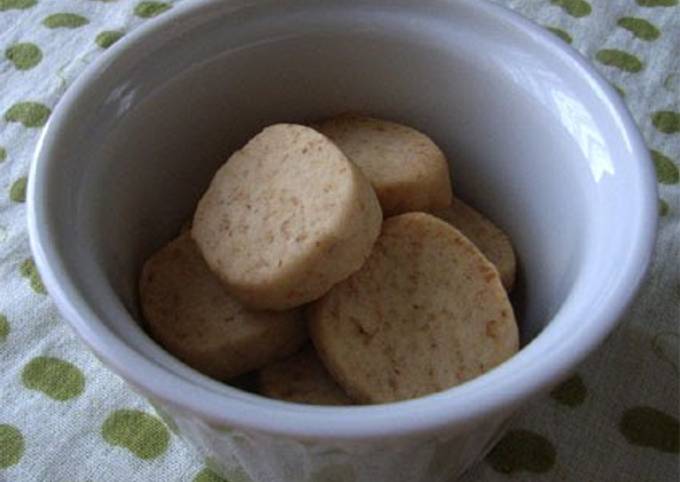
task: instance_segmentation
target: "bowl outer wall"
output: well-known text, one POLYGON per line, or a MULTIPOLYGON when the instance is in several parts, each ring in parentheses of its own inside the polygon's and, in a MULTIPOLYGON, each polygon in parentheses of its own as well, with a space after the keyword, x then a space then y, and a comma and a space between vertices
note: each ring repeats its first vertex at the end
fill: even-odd
POLYGON ((564 340, 551 340, 541 334, 507 363, 480 377, 456 388, 417 399, 384 405, 353 407, 328 407, 306 406, 271 400, 248 401, 233 399, 180 378, 124 344, 103 323, 99 323, 68 277, 50 232, 46 229, 45 208, 49 200, 44 196, 49 160, 58 153, 60 134, 68 123, 73 122, 82 103, 81 93, 93 84, 114 58, 127 53, 145 38, 172 35, 173 26, 188 16, 206 16, 225 8, 209 0, 200 0, 178 5, 154 21, 140 27, 122 39, 84 72, 68 90, 55 109, 41 137, 30 173, 27 198, 29 235, 35 260, 47 289, 62 314, 75 331, 106 365, 142 392, 171 406, 214 424, 303 438, 346 439, 361 440, 468 429, 489 414, 510 413, 530 397, 555 385, 602 342, 629 305, 641 283, 650 260, 656 234, 657 212, 656 181, 648 150, 633 120, 619 96, 588 62, 553 35, 503 7, 476 0, 462 0, 466 4, 528 33, 581 75, 594 88, 604 92, 608 106, 631 145, 632 154, 639 162, 640 178, 635 181, 640 197, 640 215, 631 221, 631 254, 620 267, 620 275, 604 300, 595 306, 581 306, 568 312, 560 311, 550 323, 559 323, 561 319, 584 315, 598 322, 564 340))

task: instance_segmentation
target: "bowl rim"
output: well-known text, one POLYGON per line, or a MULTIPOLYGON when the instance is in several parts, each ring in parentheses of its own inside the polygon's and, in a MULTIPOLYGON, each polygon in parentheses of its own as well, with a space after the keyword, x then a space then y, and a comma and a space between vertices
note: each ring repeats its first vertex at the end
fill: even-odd
MULTIPOLYGON (((636 125, 619 95, 588 61, 553 34, 506 8, 487 1, 457 0, 466 6, 526 32, 576 70, 591 86, 603 93, 603 101, 620 126, 620 130, 631 148, 633 162, 639 162, 640 178, 636 180, 640 201, 640 214, 635 225, 629 227, 631 255, 621 263, 619 279, 610 289, 604 302, 590 308, 590 316, 597 321, 568 339, 539 364, 530 361, 554 347, 542 343, 543 332, 510 360, 486 374, 455 388, 412 400, 380 405, 348 407, 326 407, 289 403, 253 396, 256 400, 229 397, 177 375, 136 351, 116 336, 87 305, 67 275, 53 236, 45 227, 47 200, 45 193, 49 180, 46 167, 56 154, 62 129, 76 109, 79 93, 97 81, 110 59, 126 54, 138 43, 167 33, 175 23, 187 17, 225 8, 210 0, 197 0, 190 3, 179 4, 153 21, 140 26, 120 40, 84 71, 67 91, 54 110, 39 140, 30 170, 27 197, 28 228, 34 259, 47 289, 61 313, 76 333, 105 364, 134 387, 182 413, 189 413, 216 425, 302 438, 371 439, 439 431, 459 425, 474 423, 494 413, 512 411, 531 396, 552 386, 567 376, 574 366, 603 341, 628 306, 642 281, 651 257, 656 235, 657 211, 656 180, 647 148, 636 125)), ((561 310, 551 321, 556 322, 571 315, 561 310)))

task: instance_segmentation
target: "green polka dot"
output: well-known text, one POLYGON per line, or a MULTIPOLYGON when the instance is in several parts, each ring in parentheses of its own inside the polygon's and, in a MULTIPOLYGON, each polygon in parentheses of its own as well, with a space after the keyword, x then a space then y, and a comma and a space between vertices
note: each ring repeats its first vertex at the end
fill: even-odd
POLYGON ((229 482, 219 476, 214 472, 208 468, 204 468, 193 478, 192 482, 229 482))
POLYGON ((79 368, 69 362, 57 358, 40 356, 33 359, 25 366, 22 372, 22 382, 26 388, 42 392, 49 397, 55 400, 64 401, 78 396, 83 392, 85 384, 85 378, 79 368))
POLYGON ((627 72, 634 73, 641 71, 643 68, 643 64, 635 55, 616 49, 604 49, 597 52, 596 59, 601 63, 605 65, 615 67, 627 72))
POLYGON ((556 35, 560 38, 565 42, 569 44, 573 43, 572 42, 572 38, 570 34, 564 30, 559 28, 553 27, 546 27, 549 31, 556 35))
POLYGON ((486 459, 495 471, 507 474, 518 472, 543 473, 547 472, 555 465, 556 453, 552 443, 544 437, 528 430, 514 430, 507 433, 488 455, 486 459))
POLYGON ((14 426, 6 424, 0 424, 0 470, 17 464, 23 455, 24 451, 24 440, 20 431, 14 426))
POLYGON ((5 148, 1 146, 0 147, 0 163, 5 161, 7 157, 7 152, 5 148))
POLYGON ((135 6, 134 11, 135 15, 142 18, 150 18, 158 15, 162 13, 171 8, 171 5, 163 2, 153 1, 143 1, 135 6))
POLYGON ((674 6, 678 5, 678 0, 637 0, 637 4, 644 7, 667 7, 674 6))
POLYGON ((24 176, 16 180, 11 186, 9 196, 11 200, 17 203, 24 203, 26 198, 27 177, 24 176))
POLYGON ((4 342, 7 338, 10 332, 10 325, 8 321, 6 316, 4 314, 0 314, 0 342, 4 342))
POLYGON ((43 126, 47 121, 51 112, 50 109, 40 103, 27 101, 17 103, 10 107, 4 114, 4 119, 8 122, 19 122, 28 128, 39 127, 43 126))
MULTIPOLYGON (((678 375, 678 364, 680 360, 677 355, 678 351, 678 345, 680 342, 680 335, 677 333, 669 331, 665 331, 656 334, 652 340, 651 347, 653 352, 658 358, 669 366, 678 375)), ((667 214, 668 210, 668 205, 664 200, 660 199, 659 201, 660 207, 660 215, 663 216, 667 214)))
MULTIPOLYGON (((237 465, 232 465, 226 466, 222 463, 219 463, 215 457, 207 456, 204 461, 207 471, 211 472, 216 476, 219 474, 224 474, 222 477, 216 480, 223 480, 227 482, 253 482, 251 478, 247 474, 241 466, 237 465)), ((197 476, 201 474, 200 472, 197 476)))
POLYGON ((570 15, 578 18, 586 16, 590 14, 592 10, 591 5, 587 2, 583 0, 551 0, 551 4, 561 7, 564 11, 570 15))
POLYGON ((105 49, 111 46, 123 36, 123 32, 119 31, 103 31, 97 35, 95 39, 95 43, 100 47, 105 49))
POLYGON ((179 435, 179 428, 173 418, 161 407, 154 402, 149 399, 149 403, 154 409, 157 414, 173 433, 179 435))
POLYGON ((168 431, 159 418, 137 410, 120 409, 111 413, 102 426, 101 430, 104 440, 112 445, 125 448, 139 458, 148 460, 158 457, 166 451, 170 437, 168 431))
POLYGON ((631 32, 636 37, 646 41, 652 41, 658 39, 661 33, 658 28, 645 19, 632 17, 623 17, 618 20, 617 25, 631 32))
POLYGON ((587 389, 582 379, 579 375, 575 375, 563 383, 550 393, 551 398, 561 404, 572 408, 581 405, 585 400, 587 393, 587 389))
POLYGON ((654 164, 658 181, 659 183, 666 184, 677 184, 680 180, 680 174, 678 168, 672 161, 672 160, 657 150, 651 150, 651 154, 654 164))
POLYGON ((636 446, 647 447, 669 453, 679 453, 680 436, 679 421, 674 417, 649 406, 639 406, 626 410, 623 414, 619 423, 619 430, 629 443, 636 446))
POLYGON ((30 8, 37 4, 37 0, 0 0, 0 11, 4 11, 8 10, 17 9, 21 10, 30 8))
POLYGON ((229 482, 253 482, 252 480, 242 468, 238 467, 228 467, 221 470, 225 475, 226 479, 223 479, 229 482))
POLYGON ((672 111, 657 111, 652 116, 653 125, 660 131, 668 134, 672 134, 680 132, 680 113, 672 111))
POLYGON ((621 97, 625 97, 625 92, 620 86, 613 84, 611 84, 612 86, 621 97))
POLYGON ((672 73, 667 75, 663 83, 664 88, 672 92, 676 92, 680 90, 680 75, 672 73))
POLYGON ((38 294, 47 294, 43 284, 39 273, 32 258, 28 258, 24 260, 20 266, 20 272, 23 277, 29 280, 31 288, 38 294))
POLYGON ((220 465, 217 460, 217 459, 211 456, 207 456, 204 458, 204 462, 207 468, 215 472, 220 472, 220 465))
POLYGON ((211 425, 212 428, 220 432, 225 434, 230 435, 234 433, 234 429, 232 427, 223 425, 219 425, 215 424, 216 425, 211 425))
POLYGON ((335 464, 326 466, 312 474, 308 482, 355 482, 357 479, 355 472, 352 466, 348 464, 335 464))
POLYGON ((664 216, 666 216, 669 212, 669 207, 668 203, 664 200, 663 199, 659 199, 659 215, 663 217, 664 216))
POLYGON ((59 28, 67 28, 72 29, 80 27, 89 23, 88 19, 80 15, 72 13, 56 13, 45 18, 42 23, 45 26, 52 29, 59 28))
POLYGON ((16 68, 20 70, 28 70, 39 64, 42 58, 42 53, 39 47, 32 43, 17 43, 6 49, 5 54, 6 58, 13 63, 16 68))

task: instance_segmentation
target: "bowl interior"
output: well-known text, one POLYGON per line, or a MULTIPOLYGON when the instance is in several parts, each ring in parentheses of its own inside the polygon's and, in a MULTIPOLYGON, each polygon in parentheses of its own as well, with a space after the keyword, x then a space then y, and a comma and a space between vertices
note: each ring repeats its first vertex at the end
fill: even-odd
MULTIPOLYGON (((646 176, 634 158, 633 147, 605 91, 554 41, 467 2, 316 3, 305 5, 282 1, 273 3, 213 5, 147 33, 142 42, 121 43, 80 85, 58 127, 59 142, 52 143, 49 163, 37 168, 42 179, 36 204, 63 269, 82 301, 118 338, 149 359, 176 373, 194 377, 197 383, 210 384, 160 349, 138 326, 136 283, 142 263, 151 253, 173 237, 190 215, 214 172, 234 150, 265 126, 277 122, 306 122, 348 111, 359 111, 412 125, 431 136, 450 160, 454 191, 485 213, 512 236, 521 269, 516 305, 525 346, 542 332, 553 345, 598 321, 587 318, 588 306, 606 295, 605 285, 617 282, 617 273, 633 242, 620 211, 639 218, 642 188, 630 180, 646 176)), ((224 387, 229 397, 250 396, 224 387)))

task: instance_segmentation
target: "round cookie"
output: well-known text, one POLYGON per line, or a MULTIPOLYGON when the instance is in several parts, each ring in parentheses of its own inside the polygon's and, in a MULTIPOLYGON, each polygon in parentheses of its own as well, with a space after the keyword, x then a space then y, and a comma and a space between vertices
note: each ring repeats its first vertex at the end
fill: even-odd
POLYGON ((455 198, 450 206, 439 210, 432 211, 434 215, 450 223, 476 245, 479 249, 498 270, 505 289, 509 292, 514 286, 516 271, 516 261, 514 251, 509 238, 505 233, 479 212, 459 199, 455 198))
POLYGON ((290 124, 278 124, 265 129, 231 157, 217 172, 209 188, 200 201, 193 220, 192 235, 210 268, 219 276, 234 296, 252 308, 279 310, 295 307, 318 298, 339 281, 344 279, 360 267, 368 256, 379 233, 382 215, 375 193, 358 168, 327 138, 308 127, 290 124))
POLYGON ((385 217, 412 211, 427 211, 448 206, 452 198, 448 164, 443 153, 428 137, 412 128, 388 121, 353 115, 343 115, 320 123, 314 127, 327 136, 354 162, 358 165, 374 187, 384 213, 385 217))
POLYGON ((309 346, 289 358, 267 366, 258 372, 258 390, 260 394, 272 398, 305 404, 328 405, 349 405, 354 403, 335 382, 320 361, 313 347, 309 346))
POLYGON ((496 270, 471 242, 452 226, 426 213, 409 213, 387 219, 371 256, 361 270, 336 286, 308 309, 308 327, 319 356, 335 380, 357 402, 380 403, 409 399, 452 387, 492 369, 518 350, 518 332, 511 306, 496 270))
POLYGON ((277 359, 285 357, 296 351, 307 338, 304 320, 300 310, 284 312, 253 312, 245 308, 225 291, 219 280, 207 267, 187 231, 155 253, 144 265, 139 284, 141 306, 149 334, 170 352, 190 366, 212 377, 223 380, 253 370, 258 369, 277 359))

